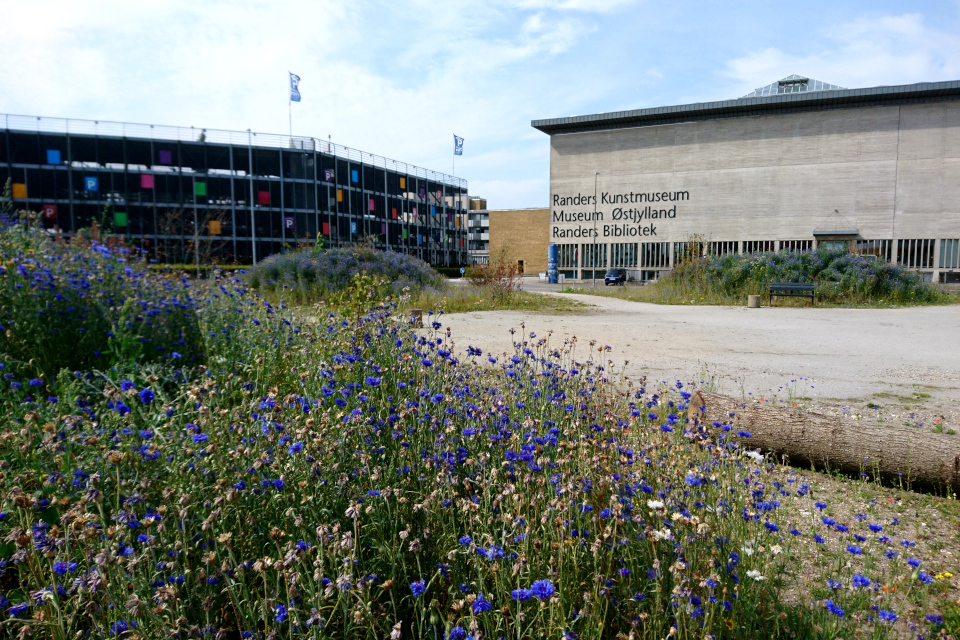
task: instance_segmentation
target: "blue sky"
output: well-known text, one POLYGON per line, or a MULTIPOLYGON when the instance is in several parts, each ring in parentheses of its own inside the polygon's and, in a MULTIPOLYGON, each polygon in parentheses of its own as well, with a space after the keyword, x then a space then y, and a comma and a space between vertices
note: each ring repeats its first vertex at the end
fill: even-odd
POLYGON ((654 2, 650 0, 417 0, 392 2, 305 0, 275 2, 202 0, 27 2, 0 0, 6 26, 2 47, 0 113, 53 116, 284 133, 288 127, 287 70, 300 74, 303 102, 293 105, 294 135, 331 136, 334 142, 441 171, 451 171, 452 133, 465 137, 464 156, 457 158, 456 174, 469 180, 471 194, 487 197, 490 208, 545 206, 549 195, 549 139, 529 126, 534 119, 733 98, 795 72, 849 88, 960 79, 960 0, 936 2, 832 1, 654 2))

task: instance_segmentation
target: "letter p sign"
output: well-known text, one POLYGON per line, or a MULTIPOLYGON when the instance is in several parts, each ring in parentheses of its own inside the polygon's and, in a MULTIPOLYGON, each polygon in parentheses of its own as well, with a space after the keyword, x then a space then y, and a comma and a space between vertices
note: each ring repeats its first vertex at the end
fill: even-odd
POLYGON ((83 178, 84 182, 85 190, 89 192, 93 192, 98 191, 98 178, 93 176, 83 178))

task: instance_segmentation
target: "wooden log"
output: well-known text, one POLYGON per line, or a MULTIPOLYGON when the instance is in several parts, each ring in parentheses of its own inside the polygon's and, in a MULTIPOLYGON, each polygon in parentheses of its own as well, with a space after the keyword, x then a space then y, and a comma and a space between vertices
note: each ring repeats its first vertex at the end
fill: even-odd
POLYGON ((846 474, 857 476, 863 473, 906 487, 960 491, 960 437, 893 425, 854 421, 810 412, 759 403, 745 403, 725 396, 699 391, 691 402, 691 408, 702 397, 708 421, 726 421, 751 434, 750 440, 739 439, 744 446, 773 453, 778 459, 784 455, 793 466, 836 469, 846 474))

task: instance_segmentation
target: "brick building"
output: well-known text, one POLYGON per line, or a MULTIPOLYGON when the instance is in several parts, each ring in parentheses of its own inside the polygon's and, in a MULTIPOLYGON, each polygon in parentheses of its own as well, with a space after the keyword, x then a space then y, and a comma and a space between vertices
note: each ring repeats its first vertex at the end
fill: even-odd
POLYGON ((492 263, 502 257, 506 261, 515 262, 525 275, 536 275, 547 270, 547 248, 549 244, 550 210, 544 208, 499 210, 489 210, 489 255, 492 263))

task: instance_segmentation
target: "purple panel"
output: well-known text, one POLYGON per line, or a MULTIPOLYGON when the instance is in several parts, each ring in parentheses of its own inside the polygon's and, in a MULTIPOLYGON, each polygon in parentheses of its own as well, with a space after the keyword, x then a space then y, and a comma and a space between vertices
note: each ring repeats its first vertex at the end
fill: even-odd
POLYGON ((159 150, 159 163, 162 165, 172 165, 172 152, 169 150, 159 150))

